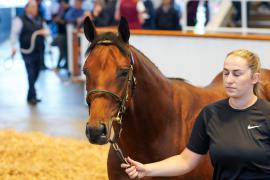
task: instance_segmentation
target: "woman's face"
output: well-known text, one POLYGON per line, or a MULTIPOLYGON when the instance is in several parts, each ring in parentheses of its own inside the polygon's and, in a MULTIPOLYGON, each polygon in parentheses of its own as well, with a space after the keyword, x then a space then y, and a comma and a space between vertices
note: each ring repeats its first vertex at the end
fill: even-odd
POLYGON ((240 98, 252 95, 253 93, 253 89, 254 85, 258 82, 259 78, 259 74, 257 73, 252 74, 251 70, 248 66, 246 59, 237 56, 231 55, 226 58, 226 59, 224 63, 223 74, 223 82, 225 89, 225 90, 229 97, 236 98, 240 98))

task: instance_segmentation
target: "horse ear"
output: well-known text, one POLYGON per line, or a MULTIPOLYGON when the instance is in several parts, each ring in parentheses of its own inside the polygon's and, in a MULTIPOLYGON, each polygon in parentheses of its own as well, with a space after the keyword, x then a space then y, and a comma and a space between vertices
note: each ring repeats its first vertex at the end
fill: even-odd
POLYGON ((84 28, 84 33, 86 37, 89 42, 92 42, 97 34, 94 24, 92 22, 89 17, 86 17, 84 20, 84 24, 83 22, 84 28))
POLYGON ((130 35, 129 25, 128 24, 127 20, 123 17, 121 17, 120 22, 118 26, 118 32, 121 39, 126 43, 128 43, 130 35))

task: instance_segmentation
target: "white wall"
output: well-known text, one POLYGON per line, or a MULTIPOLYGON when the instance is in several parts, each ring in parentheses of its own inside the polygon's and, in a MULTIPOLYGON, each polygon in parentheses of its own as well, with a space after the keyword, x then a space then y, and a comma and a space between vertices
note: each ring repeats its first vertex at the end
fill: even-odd
MULTIPOLYGON (((262 67, 270 69, 270 42, 268 41, 249 40, 237 39, 205 38, 193 37, 172 36, 132 35, 129 42, 145 54, 161 71, 165 75, 169 77, 178 77, 183 78, 195 85, 202 86, 208 85, 211 81, 222 69, 224 60, 227 53, 235 49, 241 48, 245 48, 257 53, 261 57, 262 67)), ((83 40, 82 43, 82 52, 84 53, 87 46, 84 35, 82 35, 83 40)))
POLYGON ((196 85, 204 86, 210 83, 217 73, 221 71, 223 66, 223 62, 228 52, 229 52, 235 49, 245 48, 257 53, 261 59, 262 66, 270 69, 270 42, 266 41, 231 39, 209 38, 187 37, 159 36, 151 36, 133 35, 130 40, 130 43, 140 50, 153 61, 166 76, 173 77, 181 77, 196 85))

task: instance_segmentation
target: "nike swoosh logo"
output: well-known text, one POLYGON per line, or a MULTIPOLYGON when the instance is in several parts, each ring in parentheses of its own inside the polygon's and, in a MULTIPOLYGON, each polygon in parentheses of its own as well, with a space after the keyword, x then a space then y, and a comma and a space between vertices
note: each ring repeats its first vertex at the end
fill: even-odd
POLYGON ((256 125, 254 126, 248 125, 248 129, 250 129, 259 128, 260 126, 261 125, 256 125))

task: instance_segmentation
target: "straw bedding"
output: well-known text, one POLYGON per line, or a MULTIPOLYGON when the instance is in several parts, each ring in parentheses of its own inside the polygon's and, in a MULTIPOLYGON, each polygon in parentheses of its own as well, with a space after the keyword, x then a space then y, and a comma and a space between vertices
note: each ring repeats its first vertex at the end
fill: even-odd
POLYGON ((54 138, 37 132, 25 133, 21 133, 11 130, 0 131, 0 180, 7 180, 65 180, 69 179, 76 180, 107 180, 106 162, 108 150, 108 146, 104 146, 90 145, 87 141, 83 141, 61 138, 54 138))

